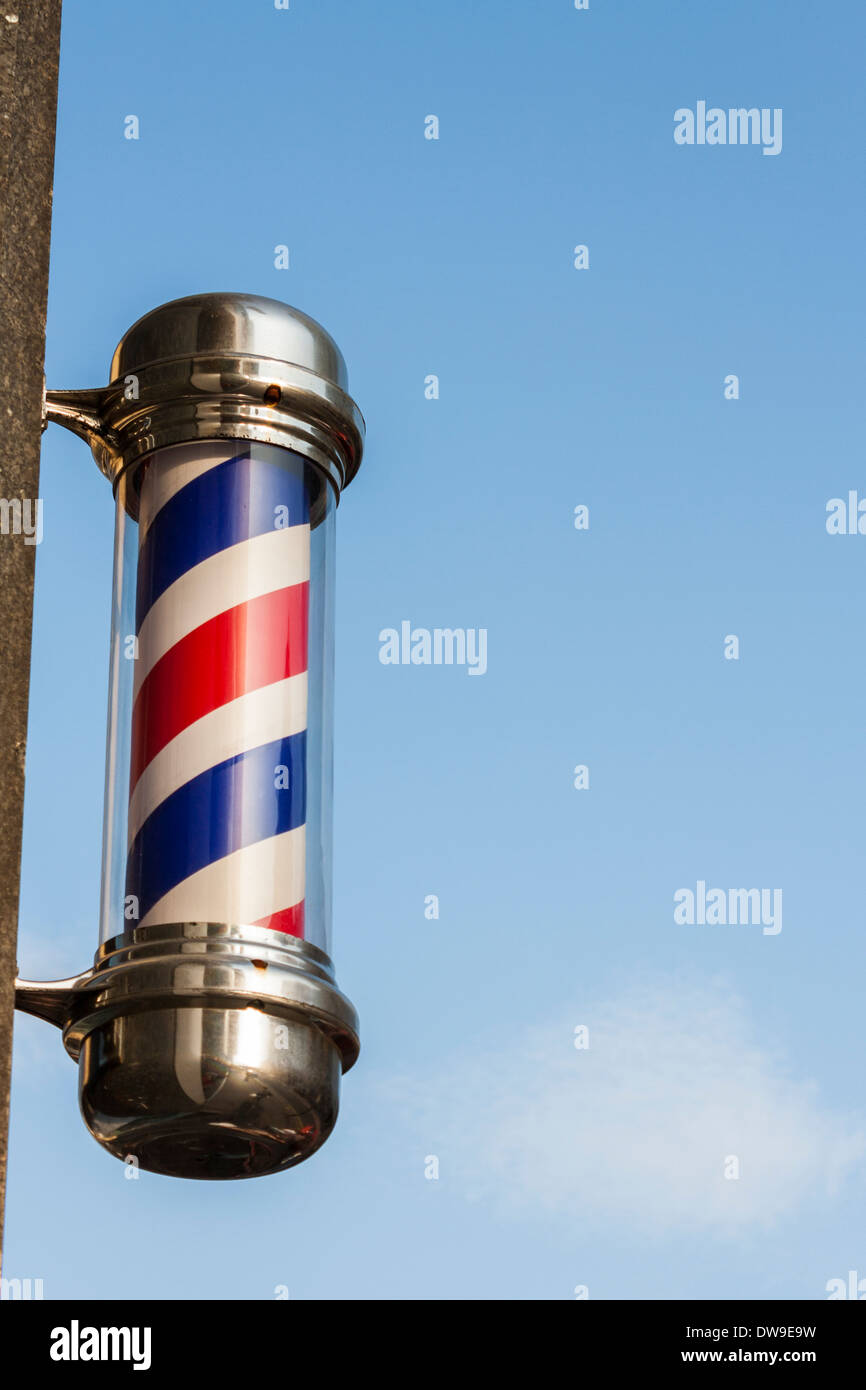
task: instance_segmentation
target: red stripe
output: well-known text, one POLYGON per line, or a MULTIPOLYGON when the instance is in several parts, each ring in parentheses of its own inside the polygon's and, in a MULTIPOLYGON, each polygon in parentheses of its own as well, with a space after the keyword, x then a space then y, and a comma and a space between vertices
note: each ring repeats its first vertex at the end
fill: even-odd
POLYGON ((304 934, 304 901, 258 920, 250 925, 268 928, 288 934, 303 938, 304 934))
POLYGON ((255 598, 224 612, 196 628, 161 657, 143 681, 134 704, 132 717, 131 790, 150 761, 181 731, 210 712, 246 693, 307 670, 308 582, 302 583, 255 598))

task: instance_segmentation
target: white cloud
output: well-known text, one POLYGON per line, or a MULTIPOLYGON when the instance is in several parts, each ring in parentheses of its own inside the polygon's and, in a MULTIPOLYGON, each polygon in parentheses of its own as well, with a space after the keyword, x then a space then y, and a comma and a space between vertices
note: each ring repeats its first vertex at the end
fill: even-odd
POLYGON ((722 1234, 769 1226, 796 1211, 804 1202, 832 1196, 866 1152, 866 1138, 859 1118, 827 1109, 813 1084, 793 1077, 781 1057, 757 1043, 739 1002, 725 988, 665 980, 608 1003, 509 1038, 500 1050, 481 1056, 458 1056, 428 1076, 402 1077, 387 1084, 388 1093, 408 1115, 424 1151, 440 1155, 441 1180, 461 1184, 466 1197, 493 1202, 499 1209, 571 1219, 582 1228, 613 1224, 652 1231, 722 1234), (572 1041, 576 1024, 590 1027, 590 1049, 577 1052, 572 1041), (733 1154, 739 1161, 740 1179, 725 1179, 725 1160, 733 1154))

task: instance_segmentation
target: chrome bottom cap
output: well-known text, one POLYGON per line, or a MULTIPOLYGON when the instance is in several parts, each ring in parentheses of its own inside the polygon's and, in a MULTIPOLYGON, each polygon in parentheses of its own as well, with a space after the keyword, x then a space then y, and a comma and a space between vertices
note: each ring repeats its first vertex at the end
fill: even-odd
POLYGON ((219 1180, 255 1177, 288 1169, 313 1154, 329 1136, 337 1119, 342 1061, 338 1048, 318 1027, 265 1013, 256 1008, 178 1008, 161 1008, 115 1017, 87 1034, 79 1057, 79 1096, 82 1115, 92 1135, 117 1158, 148 1171, 174 1177, 219 1180))
POLYGON ((62 982, 16 982, 16 1006, 61 1027, 66 1050, 79 1063, 79 1096, 83 1116, 93 1136, 118 1159, 164 1175, 201 1179, 230 1179, 259 1176, 292 1167, 316 1151, 332 1131, 338 1114, 340 1075, 355 1063, 359 1049, 357 1014, 348 999, 337 989, 329 956, 310 943, 264 927, 206 923, 177 923, 131 929, 100 946, 92 969, 62 982))

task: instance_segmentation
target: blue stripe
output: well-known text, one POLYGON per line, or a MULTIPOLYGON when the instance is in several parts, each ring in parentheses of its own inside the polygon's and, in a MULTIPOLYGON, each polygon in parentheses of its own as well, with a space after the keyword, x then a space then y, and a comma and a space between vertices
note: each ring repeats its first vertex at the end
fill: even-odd
MULTIPOLYGON (((281 526, 308 523, 309 501, 304 479, 304 458, 287 450, 252 446, 243 453, 211 468, 180 489, 158 512, 140 547, 137 581, 136 631, 152 605, 172 583, 199 563, 227 548, 281 526)), ((151 466, 159 467, 158 457, 151 466)))
POLYGON ((199 870, 237 850, 303 825, 306 811, 306 730, 293 735, 239 754, 198 775, 170 795, 152 812, 135 837, 127 861, 126 894, 137 896, 139 921, 165 893, 199 870))

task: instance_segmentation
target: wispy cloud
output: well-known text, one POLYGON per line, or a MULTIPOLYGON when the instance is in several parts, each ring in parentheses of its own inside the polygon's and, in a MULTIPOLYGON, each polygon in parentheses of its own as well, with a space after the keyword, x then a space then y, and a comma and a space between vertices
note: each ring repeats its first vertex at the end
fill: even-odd
POLYGON ((741 1003, 724 986, 687 985, 669 979, 508 1038, 501 1049, 479 1056, 455 1056, 428 1074, 392 1079, 386 1092, 404 1111, 425 1152, 440 1155, 440 1180, 460 1184, 467 1198, 491 1202, 501 1209, 574 1221, 579 1227, 623 1225, 650 1231, 730 1233, 773 1225, 810 1201, 832 1196, 866 1154, 866 1135, 859 1117, 834 1111, 822 1103, 817 1086, 793 1074, 785 1059, 758 1040, 741 1003), (579 1023, 589 1028, 589 1049, 576 1051, 573 1031, 579 1023))

